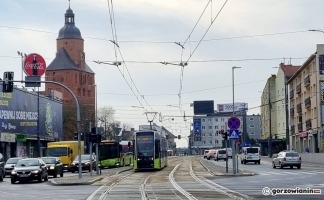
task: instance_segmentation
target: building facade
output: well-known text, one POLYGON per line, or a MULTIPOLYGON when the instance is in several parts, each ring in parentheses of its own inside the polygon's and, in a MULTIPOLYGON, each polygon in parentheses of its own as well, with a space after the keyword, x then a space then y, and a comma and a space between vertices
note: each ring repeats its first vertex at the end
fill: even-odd
POLYGON ((289 90, 289 110, 291 147, 299 152, 305 152, 307 147, 311 153, 323 152, 323 128, 324 120, 323 122, 324 106, 324 44, 318 44, 317 47, 316 52, 309 57, 292 77, 288 80, 289 90))
MULTIPOLYGON (((81 36, 81 32, 75 25, 75 17, 71 8, 66 9, 64 26, 60 29, 56 43, 57 47, 57 52, 55 58, 47 67, 45 79, 47 81, 54 81, 62 83, 71 90, 78 100, 80 106, 81 124, 81 132, 89 132, 91 123, 93 127, 95 123, 95 91, 96 93, 95 77, 94 73, 85 61, 84 41, 81 36)), ((50 83, 46 83, 45 90, 47 94, 54 90, 61 92, 63 95, 63 99, 64 133, 64 140, 72 140, 77 127, 76 122, 76 104, 74 101, 74 97, 64 88, 58 85, 50 83)))
POLYGON ((259 115, 247 115, 246 118, 246 123, 245 121, 246 127, 246 131, 249 138, 252 138, 256 140, 259 139, 261 139, 261 116, 259 115))

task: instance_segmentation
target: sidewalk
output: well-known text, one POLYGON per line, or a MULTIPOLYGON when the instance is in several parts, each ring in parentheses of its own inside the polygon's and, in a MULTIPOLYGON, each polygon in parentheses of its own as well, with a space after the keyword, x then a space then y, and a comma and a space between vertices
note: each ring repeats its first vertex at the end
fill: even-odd
MULTIPOLYGON (((249 171, 239 169, 239 173, 233 174, 233 169, 230 167, 228 167, 228 173, 226 173, 226 169, 225 167, 217 166, 213 164, 207 160, 202 158, 198 158, 203 167, 210 173, 214 175, 215 176, 251 176, 255 175, 255 174, 249 171)), ((229 166, 230 166, 232 162, 229 162, 229 166)), ((229 161, 231 161, 230 159, 229 161)))
MULTIPOLYGON (((82 178, 80 179, 78 173, 74 174, 72 175, 74 176, 69 176, 58 178, 53 178, 48 180, 48 183, 54 185, 89 185, 101 180, 105 178, 106 177, 116 174, 126 171, 130 170, 133 168, 129 166, 126 167, 114 168, 113 168, 101 170, 101 174, 97 175, 96 171, 94 171, 92 172, 92 176, 90 176, 90 172, 84 173, 82 174, 82 178)), ((65 173, 69 173, 71 172, 67 172, 65 173)))

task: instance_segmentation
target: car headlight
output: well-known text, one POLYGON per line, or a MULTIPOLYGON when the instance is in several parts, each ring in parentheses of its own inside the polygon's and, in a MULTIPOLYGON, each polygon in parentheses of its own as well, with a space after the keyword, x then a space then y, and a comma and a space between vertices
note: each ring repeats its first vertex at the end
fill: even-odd
POLYGON ((13 174, 17 174, 17 172, 13 170, 12 169, 11 174, 15 175, 13 174))
POLYGON ((39 170, 36 170, 32 171, 32 173, 39 173, 41 171, 39 170))
POLYGON ((74 161, 71 165, 75 165, 74 161))
POLYGON ((50 169, 55 169, 55 166, 50 166, 50 169))
POLYGON ((90 165, 90 162, 85 162, 85 165, 90 165))

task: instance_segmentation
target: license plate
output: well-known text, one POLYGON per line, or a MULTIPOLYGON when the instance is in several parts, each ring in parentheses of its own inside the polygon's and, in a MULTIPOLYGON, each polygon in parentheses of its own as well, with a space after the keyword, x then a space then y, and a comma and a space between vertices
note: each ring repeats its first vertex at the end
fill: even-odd
POLYGON ((21 174, 20 177, 28 177, 30 175, 26 174, 21 174))

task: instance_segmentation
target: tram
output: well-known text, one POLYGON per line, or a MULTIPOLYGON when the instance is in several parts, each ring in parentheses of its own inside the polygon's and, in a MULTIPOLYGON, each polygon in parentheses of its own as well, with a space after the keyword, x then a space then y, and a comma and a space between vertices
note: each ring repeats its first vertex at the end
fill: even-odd
POLYGON ((167 142, 166 138, 156 131, 147 130, 143 131, 139 131, 134 133, 134 152, 133 167, 134 171, 155 170, 162 169, 167 166, 167 142))
POLYGON ((100 167, 102 168, 117 167, 122 166, 131 165, 133 159, 133 155, 131 151, 131 150, 123 152, 123 145, 122 145, 118 142, 114 140, 104 140, 100 142, 99 147, 99 157, 100 167))

